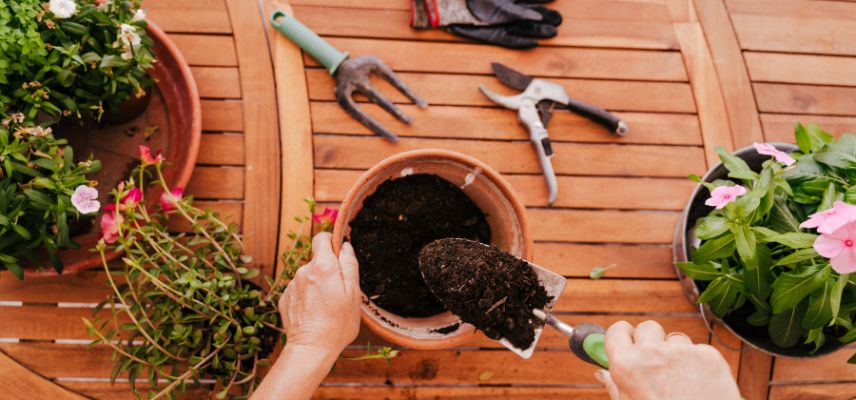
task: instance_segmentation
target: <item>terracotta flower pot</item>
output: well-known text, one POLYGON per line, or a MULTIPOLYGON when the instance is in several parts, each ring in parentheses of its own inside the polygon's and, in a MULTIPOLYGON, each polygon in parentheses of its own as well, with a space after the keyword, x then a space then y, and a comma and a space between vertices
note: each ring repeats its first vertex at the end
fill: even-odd
MULTIPOLYGON (((714 321, 723 325, 743 342, 770 355, 797 358, 814 357, 830 353, 845 346, 836 340, 829 340, 815 353, 811 354, 812 345, 798 345, 788 348, 778 347, 770 338, 765 327, 754 327, 745 320, 754 310, 750 302, 722 318, 717 318, 706 304, 698 304, 697 300, 705 286, 706 282, 697 282, 690 278, 679 268, 675 266, 684 294, 690 303, 698 307, 703 317, 708 321, 714 321)), ((693 192, 676 225, 673 247, 673 259, 675 263, 689 261, 690 248, 696 246, 697 240, 692 232, 697 220, 709 214, 712 208, 703 204, 709 196, 708 190, 699 184, 693 192)), ((771 157, 758 154, 751 145, 739 150, 733 154, 745 161, 752 170, 759 171, 762 167, 762 163, 771 157)), ((720 163, 707 172, 701 180, 711 182, 719 179, 729 180, 726 168, 720 163)), ((788 152, 798 151, 798 147, 792 144, 772 143, 777 149, 788 152)), ((716 333, 711 329, 711 334, 716 337, 716 333)))
MULTIPOLYGON (((412 174, 434 174, 460 187, 485 214, 492 231, 492 243, 516 256, 531 260, 533 246, 527 223, 525 208, 508 183, 495 171, 483 163, 473 158, 459 153, 443 150, 417 150, 399 154, 385 159, 366 172, 351 188, 342 204, 333 232, 333 249, 337 253, 350 232, 349 223, 359 212, 366 197, 374 193, 378 186, 388 180, 412 174)), ((474 337, 475 329, 472 325, 461 323, 460 319, 448 311, 431 317, 423 318, 406 318, 389 312, 377 306, 363 294, 362 319, 368 327, 383 338, 402 346, 414 349, 440 349, 459 346, 474 337)))
MULTIPOLYGON (((176 46, 159 27, 149 22, 147 32, 154 41, 153 51, 157 59, 149 73, 157 85, 148 89, 145 112, 133 119, 120 125, 106 125, 100 128, 94 123, 77 126, 64 125, 56 131, 57 136, 66 137, 78 155, 94 154, 94 158, 102 161, 102 169, 91 178, 100 183, 98 187, 102 204, 108 202, 110 192, 117 183, 126 177, 139 158, 138 145, 149 145, 153 151, 162 150, 167 160, 167 167, 164 171, 166 180, 170 186, 186 186, 189 180, 196 161, 201 139, 201 110, 198 90, 188 65, 176 46)), ((100 230, 97 224, 100 214, 90 220, 94 225, 84 234, 72 238, 81 245, 80 249, 60 250, 59 256, 64 265, 63 273, 72 273, 101 266, 100 254, 89 251, 100 240, 100 230)), ((48 263, 39 270, 33 266, 24 269, 26 277, 57 275, 52 267, 48 263)), ((161 193, 159 189, 154 187, 146 192, 147 204, 155 204, 161 193)), ((107 253, 109 259, 115 259, 119 253, 107 253)))

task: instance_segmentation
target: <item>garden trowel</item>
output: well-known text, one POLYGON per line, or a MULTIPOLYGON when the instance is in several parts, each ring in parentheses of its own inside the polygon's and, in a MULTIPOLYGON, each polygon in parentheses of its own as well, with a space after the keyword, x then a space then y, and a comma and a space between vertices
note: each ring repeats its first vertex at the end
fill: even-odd
MULTIPOLYGON (((537 265, 521 260, 529 265, 537 277, 540 284, 551 298, 543 309, 533 309, 532 313, 534 317, 541 320, 569 337, 569 346, 573 353, 585 362, 608 369, 608 363, 604 347, 604 329, 596 324, 586 323, 574 327, 561 321, 548 311, 556 304, 566 285, 566 280, 563 276, 537 265)), ((447 248, 449 244, 464 245, 468 254, 504 253, 508 258, 513 256, 489 245, 466 239, 450 238, 438 240, 426 246, 420 254, 420 268, 423 277, 434 295, 452 312, 449 299, 444 297, 440 289, 445 283, 436 278, 438 274, 426 273, 431 268, 451 268, 460 269, 462 273, 472 275, 472 271, 478 265, 472 265, 462 258, 448 252, 448 257, 442 257, 442 262, 437 262, 437 257, 428 257, 426 250, 432 247, 436 249, 447 248)), ((515 346, 504 337, 498 340, 503 346, 525 359, 531 358, 543 328, 537 327, 534 333, 534 339, 528 348, 522 349, 515 346)), ((487 309, 486 314, 493 310, 487 309)))

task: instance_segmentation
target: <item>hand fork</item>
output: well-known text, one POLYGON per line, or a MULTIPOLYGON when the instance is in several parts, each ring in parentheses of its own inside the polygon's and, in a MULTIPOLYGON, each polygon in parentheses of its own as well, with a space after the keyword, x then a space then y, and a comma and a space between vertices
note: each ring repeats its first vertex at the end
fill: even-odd
POLYGON ((273 26, 323 65, 336 80, 335 97, 342 108, 355 119, 376 134, 394 143, 398 140, 397 136, 379 123, 358 107, 352 97, 355 92, 364 94, 372 101, 404 123, 410 124, 412 120, 370 83, 369 77, 372 73, 379 75, 402 93, 415 104, 423 109, 428 106, 427 102, 418 96, 381 60, 375 56, 367 55, 349 60, 349 52, 341 52, 324 40, 295 18, 278 10, 272 13, 270 19, 273 26))

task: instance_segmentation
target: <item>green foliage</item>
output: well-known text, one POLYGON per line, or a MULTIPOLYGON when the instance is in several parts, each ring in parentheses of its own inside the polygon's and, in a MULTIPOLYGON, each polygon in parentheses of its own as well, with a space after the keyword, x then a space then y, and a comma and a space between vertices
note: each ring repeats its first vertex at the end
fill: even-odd
POLYGON ((71 230, 69 224, 82 218, 69 199, 78 185, 90 185, 87 175, 100 169, 100 162, 90 160, 75 164, 73 152, 65 139, 56 139, 49 129, 24 121, 24 115, 14 114, 2 120, 0 127, 0 264, 19 278, 23 279, 22 264, 27 262, 40 266, 49 261, 57 271, 61 272, 63 267, 56 254, 58 249, 78 247, 71 239, 71 230))
POLYGON ((817 235, 813 230, 801 230, 798 225, 813 213, 831 208, 835 200, 856 204, 856 186, 852 183, 856 176, 856 136, 846 134, 836 141, 833 136, 814 125, 796 124, 795 135, 800 151, 793 154, 797 161, 795 165, 786 168, 772 159, 764 162, 760 171, 752 171, 744 161, 721 148, 717 150, 732 182, 701 183, 711 190, 722 185, 741 184, 749 191, 719 210, 714 210, 697 221, 695 231, 702 244, 692 252, 691 261, 677 264, 689 277, 699 282, 703 290, 698 301, 707 304, 716 315, 722 317, 742 307, 755 308, 747 322, 757 326, 766 326, 773 341, 779 346, 790 347, 802 343, 813 344, 815 350, 831 339, 846 342, 856 340, 856 331, 851 326, 856 313, 856 284, 851 276, 834 271, 826 258, 820 256, 813 247, 817 235))
POLYGON ((78 9, 70 18, 62 19, 53 14, 42 0, 18 0, 14 1, 0 1, 0 114, 21 111, 32 121, 39 115, 49 115, 55 120, 64 116, 99 119, 104 111, 118 110, 120 104, 133 94, 140 96, 153 82, 146 74, 154 59, 151 49, 153 42, 145 33, 146 21, 134 19, 135 12, 139 9, 139 0, 113 0, 103 6, 97 6, 94 0, 75 0, 78 9), (139 36, 139 44, 128 44, 120 36, 123 24, 139 36))
MULTIPOLYGON (((127 374, 131 388, 137 397, 174 399, 187 385, 202 379, 214 379, 222 386, 215 398, 248 398, 258 383, 259 367, 269 364, 268 358, 276 347, 285 341, 277 301, 298 268, 309 261, 311 254, 311 239, 304 231, 311 227, 315 202, 307 199, 310 214, 297 218, 304 226, 289 235, 293 245, 282 255, 285 267, 275 281, 264 275, 264 282, 259 282, 260 270, 254 266, 252 258, 244 254, 244 247, 236 225, 225 223, 216 212, 194 208, 191 197, 184 197, 174 203, 174 210, 164 211, 162 207, 152 214, 144 199, 138 204, 123 207, 124 201, 115 201, 120 231, 114 250, 124 250, 121 265, 108 264, 105 257, 107 246, 103 240, 98 245, 112 294, 96 308, 94 320, 84 319, 88 334, 97 338, 92 342, 113 348, 115 363, 111 375, 113 381, 122 374, 127 374), (190 233, 174 234, 168 228, 168 221, 176 219, 193 228, 190 233), (138 393, 137 380, 145 380, 150 388, 147 394, 138 393), (105 318, 99 311, 108 308, 111 316, 105 318)), ((115 199, 123 199, 134 187, 145 191, 147 177, 153 174, 158 188, 168 192, 159 164, 139 166, 131 179, 125 181, 113 193, 115 199)), ((388 361, 399 352, 383 346, 372 353, 370 346, 365 355, 349 358, 355 360, 384 359, 388 361)), ((332 228, 331 221, 322 221, 316 227, 326 231, 332 228)))

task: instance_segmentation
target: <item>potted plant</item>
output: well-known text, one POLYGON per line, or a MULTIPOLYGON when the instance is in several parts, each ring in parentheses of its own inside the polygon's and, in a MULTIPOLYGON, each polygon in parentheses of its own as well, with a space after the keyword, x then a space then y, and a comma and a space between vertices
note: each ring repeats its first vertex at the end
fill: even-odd
POLYGON ((850 233, 856 234, 856 155, 856 136, 845 134, 837 140, 817 126, 796 124, 796 146, 783 144, 755 144, 732 155, 721 148, 717 149, 722 161, 702 178, 692 177, 700 183, 694 192, 676 229, 675 254, 677 270, 689 299, 701 304, 703 314, 710 314, 747 343, 775 355, 798 357, 808 357, 828 353, 856 340, 853 318, 856 314, 856 255, 850 233))
POLYGON ((529 259, 532 254, 532 241, 526 221, 525 209, 509 185, 497 172, 478 160, 455 152, 440 150, 416 150, 395 155, 378 163, 357 180, 344 198, 333 232, 333 247, 337 253, 344 240, 351 240, 361 267, 362 310, 364 323, 380 336, 397 344, 416 349, 437 349, 458 346, 474 337, 475 329, 441 307, 437 308, 418 270, 418 254, 423 246, 443 236, 468 237, 491 243, 516 256, 529 259))
POLYGON ((62 266, 58 254, 60 248, 72 247, 76 245, 71 239, 76 228, 86 230, 86 224, 76 224, 99 211, 100 206, 97 200, 98 192, 93 187, 93 182, 86 176, 100 170, 100 162, 93 160, 75 161, 74 152, 65 139, 54 138, 51 127, 44 127, 27 120, 23 114, 17 113, 3 119, 0 125, 0 200, 0 263, 16 277, 23 279, 23 265, 30 263, 46 263, 61 271, 62 266))
MULTIPOLYGON (((143 155, 139 168, 113 191, 114 201, 106 206, 101 218, 102 236, 97 247, 112 294, 93 311, 97 314, 108 304, 111 317, 97 317, 93 320, 83 319, 89 333, 96 338, 93 343, 109 346, 114 350, 115 365, 110 378, 114 381, 121 374, 127 374, 132 390, 139 396, 136 385, 137 380, 145 380, 149 386, 148 398, 174 397, 188 385, 201 379, 214 379, 217 383, 216 398, 235 397, 246 398, 252 393, 268 360, 284 339, 277 302, 297 268, 309 261, 312 240, 304 234, 291 233, 292 247, 283 253, 284 270, 274 279, 260 274, 251 257, 245 254, 237 226, 223 221, 218 214, 195 207, 180 187, 169 187, 163 172, 164 158, 148 158, 143 155), (113 269, 105 254, 111 249, 125 249, 119 271, 113 269), (173 234, 168 226, 171 219, 179 221, 192 228, 190 233, 173 234), (147 205, 145 192, 157 187, 161 193, 154 207, 147 205)), ((313 214, 316 205, 311 199, 308 203, 310 216, 297 217, 304 224, 313 224, 320 230, 332 229, 331 213, 313 214)), ((398 353, 384 346, 376 352, 352 359, 392 358, 398 353)))
MULTIPOLYGON (((65 139, 76 155, 101 160, 104 167, 90 176, 91 184, 123 180, 133 168, 139 145, 163 149, 174 165, 165 174, 171 185, 186 186, 194 166, 201 136, 201 118, 198 92, 189 68, 178 50, 161 30, 147 22, 138 0, 24 0, 0 3, 0 51, 0 109, 53 129, 56 138, 65 139)), ((45 263, 34 262, 23 265, 24 275, 40 275, 76 271, 99 266, 99 256, 89 251, 100 239, 97 230, 72 232, 71 246, 60 246, 52 260, 53 269, 44 268, 45 263)), ((98 199, 102 203, 109 202, 108 191, 102 191, 98 199)), ((109 252, 107 258, 115 258, 117 253, 109 252)))

